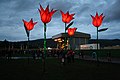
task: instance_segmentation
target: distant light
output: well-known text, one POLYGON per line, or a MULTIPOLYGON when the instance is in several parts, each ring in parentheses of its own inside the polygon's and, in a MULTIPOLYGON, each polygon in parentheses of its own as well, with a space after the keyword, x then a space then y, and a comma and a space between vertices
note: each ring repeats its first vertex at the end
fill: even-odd
POLYGON ((59 41, 61 41, 61 38, 56 39, 59 41))
POLYGON ((56 41, 57 41, 57 39, 53 40, 56 41))
POLYGON ((61 42, 63 41, 59 41, 57 42, 61 42))
POLYGON ((48 47, 48 51, 49 50, 53 48, 48 47))

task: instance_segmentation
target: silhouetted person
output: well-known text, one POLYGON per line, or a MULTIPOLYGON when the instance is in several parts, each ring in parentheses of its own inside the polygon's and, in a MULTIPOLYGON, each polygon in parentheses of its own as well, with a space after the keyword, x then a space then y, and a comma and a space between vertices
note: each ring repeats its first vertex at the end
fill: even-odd
POLYGON ((96 56, 96 52, 93 52, 92 54, 92 58, 95 59, 96 59, 97 55, 96 56))
POLYGON ((71 63, 71 60, 72 50, 68 50, 67 55, 67 62, 70 63, 71 63))
POLYGON ((11 59, 12 55, 12 50, 8 50, 7 55, 8 53, 8 59, 11 59))
POLYGON ((84 55, 82 51, 79 53, 79 59, 81 55, 82 60, 83 58, 84 60, 84 55))
POLYGON ((36 59, 36 55, 35 51, 32 51, 32 55, 34 60, 36 59))
POLYGON ((109 62, 111 62, 111 54, 112 53, 108 52, 107 57, 109 62))
POLYGON ((74 61, 74 56, 75 52, 71 50, 71 59, 73 63, 74 61))
POLYGON ((57 50, 57 53, 56 53, 58 57, 59 60, 60 56, 61 54, 62 56, 62 50, 57 50))
POLYGON ((37 50, 37 59, 41 58, 40 57, 40 52, 41 51, 37 50))
POLYGON ((65 52, 62 50, 60 50, 61 57, 61 61, 64 66, 65 64, 65 52))

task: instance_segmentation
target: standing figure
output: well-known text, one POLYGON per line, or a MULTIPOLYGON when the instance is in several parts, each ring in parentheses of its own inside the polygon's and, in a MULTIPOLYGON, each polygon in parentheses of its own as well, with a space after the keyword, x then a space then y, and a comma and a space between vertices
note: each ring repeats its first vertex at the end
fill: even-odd
POLYGON ((107 57, 108 58, 108 62, 111 62, 111 54, 112 53, 108 52, 107 57))
POLYGON ((75 52, 71 50, 71 59, 73 63, 74 61, 74 56, 75 52))

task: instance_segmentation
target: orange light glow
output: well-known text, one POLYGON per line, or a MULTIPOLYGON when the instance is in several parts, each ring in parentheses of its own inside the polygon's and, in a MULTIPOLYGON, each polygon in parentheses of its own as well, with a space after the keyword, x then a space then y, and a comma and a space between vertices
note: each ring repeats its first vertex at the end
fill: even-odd
POLYGON ((73 36, 77 28, 68 28, 68 34, 69 36, 73 36))
POLYGON ((103 20, 105 16, 103 16, 103 13, 99 16, 97 12, 96 11, 96 16, 95 17, 91 15, 93 21, 92 22, 92 23, 95 27, 99 27, 102 23, 103 20))
POLYGON ((32 18, 29 22, 28 22, 24 20, 23 21, 26 28, 26 29, 30 31, 31 30, 35 27, 33 26, 38 22, 33 22, 32 18))
POLYGON ((73 16, 76 14, 69 14, 69 12, 65 13, 61 11, 60 10, 62 16, 62 20, 64 23, 68 23, 73 19, 75 18, 73 16))
POLYGON ((53 8, 50 12, 49 9, 49 5, 47 6, 45 10, 44 10, 42 6, 40 4, 40 9, 38 9, 40 14, 41 20, 43 23, 47 23, 51 21, 52 15, 58 10, 53 10, 53 8))

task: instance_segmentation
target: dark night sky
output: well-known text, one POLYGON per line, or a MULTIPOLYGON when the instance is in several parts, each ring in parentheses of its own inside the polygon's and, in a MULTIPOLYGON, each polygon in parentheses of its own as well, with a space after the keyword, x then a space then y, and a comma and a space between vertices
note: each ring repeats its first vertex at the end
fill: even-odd
MULTIPOLYGON (((97 10, 98 14, 104 13, 105 17, 103 21, 103 23, 99 28, 99 29, 108 27, 108 30, 104 32, 99 33, 99 38, 102 39, 120 39, 120 0, 0 0, 0 41, 2 41, 6 39, 10 41, 16 41, 27 40, 27 38, 25 30, 23 24, 22 19, 24 19, 28 21, 32 18, 33 18, 33 20, 38 22, 35 26, 33 30, 31 31, 30 38, 31 40, 43 38, 43 24, 40 19, 38 10, 39 6, 39 2, 45 9, 48 4, 50 5, 50 9, 54 9, 61 10, 65 12, 70 11, 70 13, 75 13, 74 20, 73 19, 74 23, 71 27, 77 27, 77 31, 91 34, 92 39, 95 39, 96 37, 96 29, 91 23, 92 20, 90 14, 95 15, 97 10)), ((62 21, 60 11, 57 11, 53 16, 53 17, 50 23, 47 24, 47 38, 51 38, 53 35, 58 34, 62 32, 64 32, 64 25, 62 21)))

